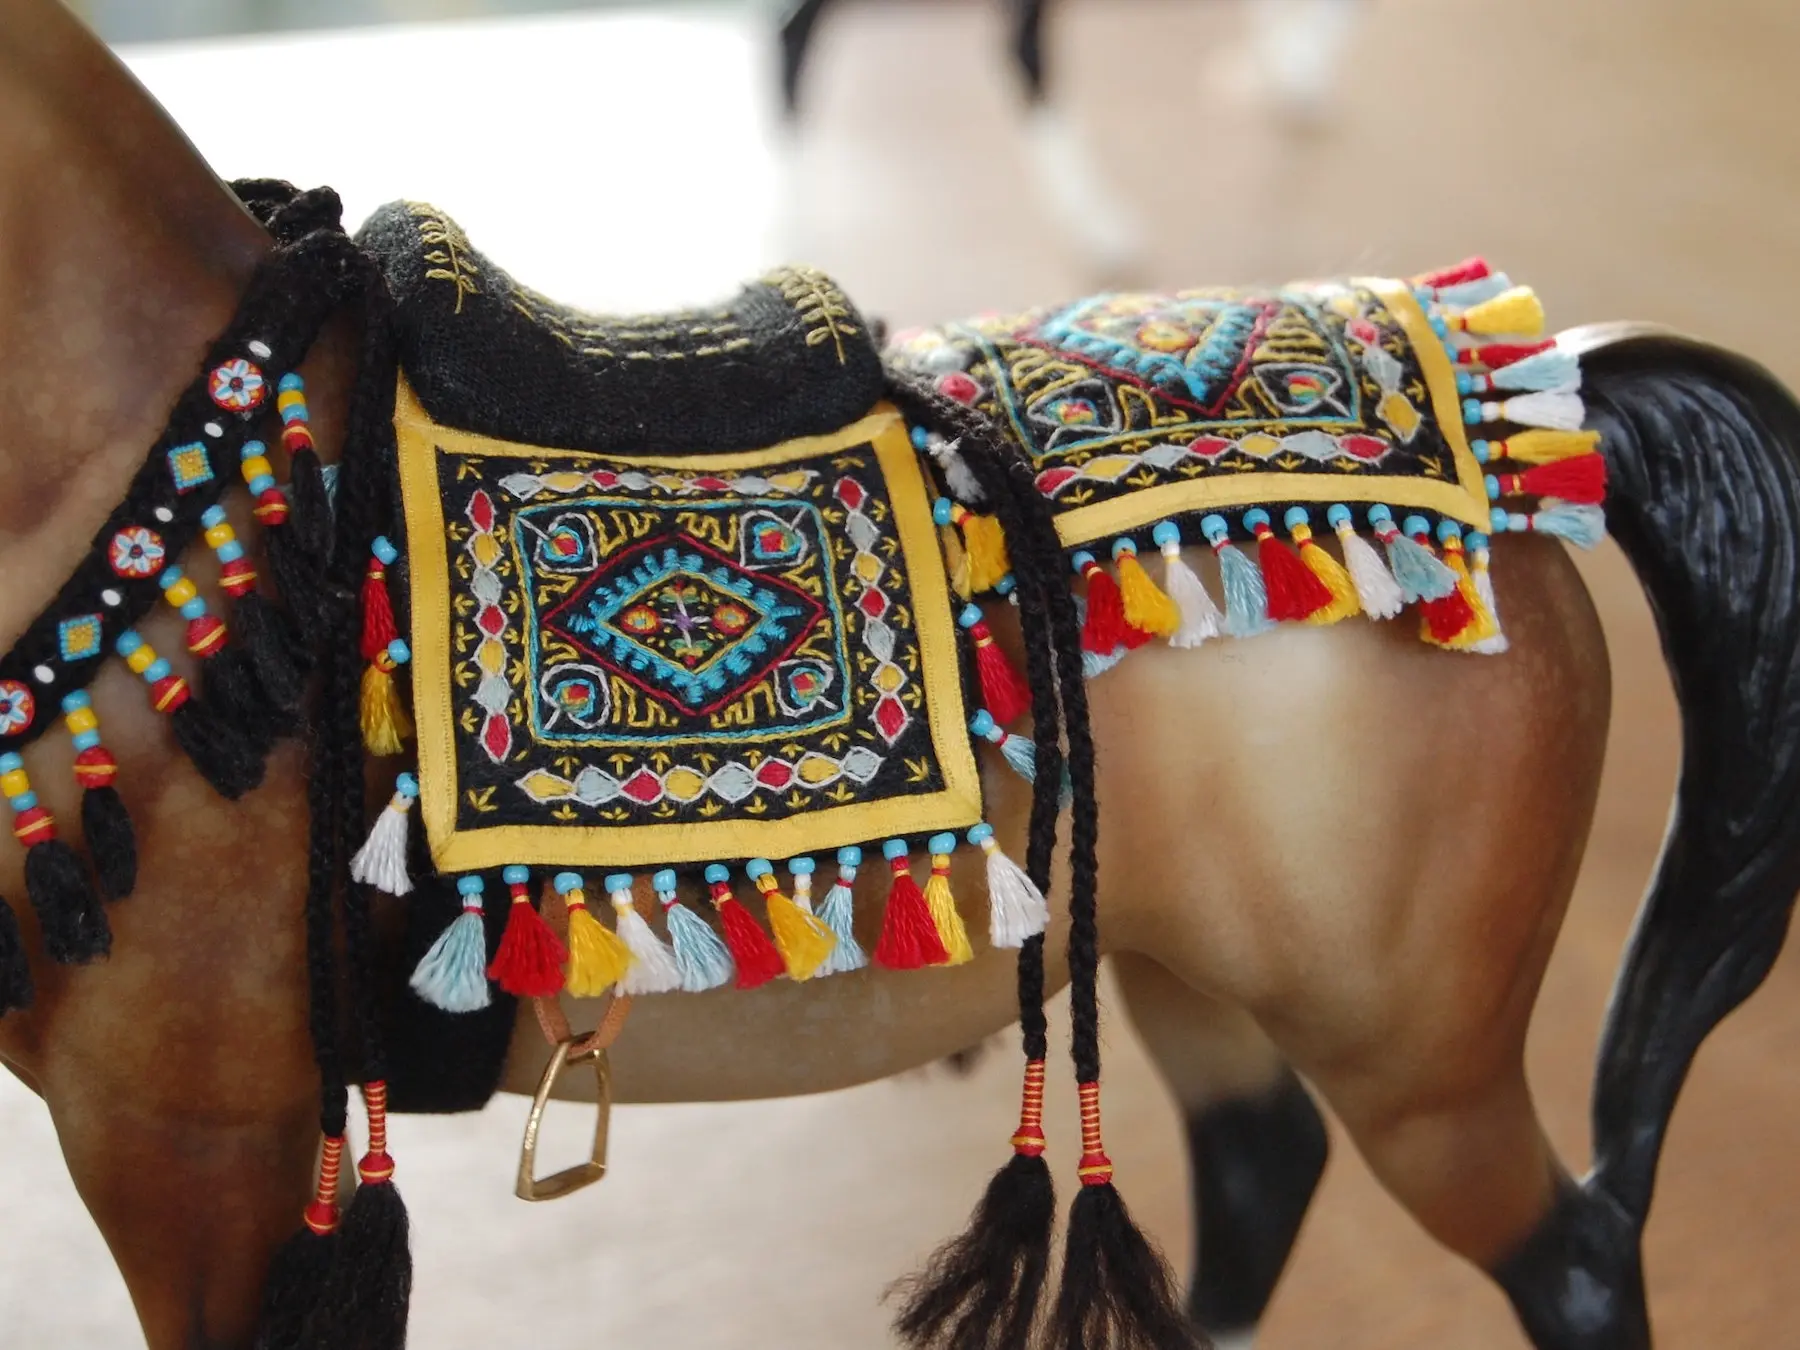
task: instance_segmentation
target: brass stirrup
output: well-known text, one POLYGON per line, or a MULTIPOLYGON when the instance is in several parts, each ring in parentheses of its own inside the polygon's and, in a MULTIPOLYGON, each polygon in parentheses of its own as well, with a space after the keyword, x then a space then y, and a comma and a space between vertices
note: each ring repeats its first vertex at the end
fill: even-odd
POLYGON ((579 1038, 572 1037, 558 1042, 540 1080, 525 1128, 515 1190, 520 1199, 535 1202, 562 1198, 599 1180, 605 1175, 611 1104, 611 1079, 608 1052, 604 1047, 577 1048, 579 1038), (538 1137, 544 1111, 556 1082, 564 1068, 584 1060, 593 1061, 596 1077, 597 1119, 590 1159, 541 1179, 534 1175, 538 1137))

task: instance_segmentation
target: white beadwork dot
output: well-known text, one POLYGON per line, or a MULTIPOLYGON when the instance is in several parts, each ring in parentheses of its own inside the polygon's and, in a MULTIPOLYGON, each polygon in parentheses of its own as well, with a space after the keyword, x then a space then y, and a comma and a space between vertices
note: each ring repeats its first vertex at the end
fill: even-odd
POLYGON ((204 424, 203 430, 210 437, 217 438, 222 437, 223 433, 223 427, 217 422, 210 421, 204 424))
POLYGON ((160 523, 170 523, 174 518, 174 514, 169 508, 160 506, 154 509, 153 514, 156 520, 160 523))
POLYGON ((110 607, 117 607, 122 601, 122 596, 116 589, 108 588, 101 591, 101 598, 104 604, 110 607))
POLYGON ((48 685, 55 681, 55 673, 49 666, 40 664, 34 667, 33 675, 40 683, 48 685))
POLYGON ((268 359, 272 354, 271 348, 265 343, 259 340, 252 340, 247 344, 249 352, 261 359, 268 359))

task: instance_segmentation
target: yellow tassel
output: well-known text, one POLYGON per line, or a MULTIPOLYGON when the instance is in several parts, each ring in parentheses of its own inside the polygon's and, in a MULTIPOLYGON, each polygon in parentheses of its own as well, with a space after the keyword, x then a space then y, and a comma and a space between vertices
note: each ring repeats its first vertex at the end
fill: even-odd
POLYGON ((996 517, 971 513, 961 506, 952 506, 952 520, 962 529, 969 572, 969 582, 974 592, 984 593, 993 589, 1009 573, 1010 565, 1003 528, 996 517))
POLYGON ((1457 588, 1472 610, 1475 618, 1447 642, 1440 643, 1431 635, 1428 622, 1421 621, 1421 631, 1425 641, 1455 650, 1467 650, 1499 635, 1500 630, 1496 618, 1480 596, 1467 565, 1464 547, 1460 538, 1452 536, 1442 541, 1443 560, 1457 576, 1457 588))
POLYGON ((622 940, 586 909, 584 891, 575 888, 564 895, 568 908, 568 926, 567 945, 570 953, 565 982, 567 992, 579 997, 597 997, 624 976, 633 961, 630 950, 622 940))
POLYGON ((1309 526, 1303 523, 1290 525, 1290 533, 1298 548, 1301 559, 1332 595, 1331 602, 1307 618, 1306 622, 1316 625, 1329 625, 1358 614, 1361 607, 1353 581, 1344 568, 1315 540, 1309 526))
POLYGON ((949 883, 950 853, 956 846, 955 835, 946 833, 933 836, 926 844, 931 855, 932 870, 924 889, 924 896, 935 928, 948 957, 946 965, 960 965, 973 959, 974 954, 965 924, 957 908, 949 883))
POLYGON ((1452 326, 1463 331, 1485 335, 1516 335, 1534 337, 1542 331, 1545 316, 1539 299, 1529 287, 1517 286, 1471 307, 1452 320, 1452 326))
POLYGON ((791 979, 802 982, 816 974, 835 950, 837 936, 824 922, 807 912, 779 891, 771 866, 766 860, 756 859, 750 863, 751 875, 765 901, 771 933, 791 979))
POLYGON ((1127 546, 1115 549, 1115 561, 1119 575, 1119 585, 1127 624, 1138 630, 1162 637, 1172 636, 1181 627, 1181 615, 1178 605, 1160 590, 1138 559, 1135 548, 1123 541, 1127 546))
POLYGON ((400 698, 392 673, 393 665, 384 654, 365 668, 360 691, 359 719, 362 738, 369 753, 376 756, 399 755, 406 739, 412 736, 413 728, 400 698))
POLYGON ((1600 433, 1592 431, 1563 431, 1543 429, 1524 430, 1494 445, 1494 451, 1508 460, 1537 464, 1556 462, 1595 452, 1600 444, 1600 433))

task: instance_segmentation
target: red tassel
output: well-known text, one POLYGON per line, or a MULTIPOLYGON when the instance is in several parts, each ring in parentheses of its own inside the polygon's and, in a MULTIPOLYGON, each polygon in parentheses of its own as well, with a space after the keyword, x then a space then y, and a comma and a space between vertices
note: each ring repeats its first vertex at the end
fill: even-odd
POLYGON ((1460 586, 1442 598, 1421 602, 1420 608, 1434 640, 1440 643, 1447 643, 1461 633, 1475 620, 1475 614, 1460 586))
POLYGON ((909 970, 948 962, 948 953, 938 934, 923 893, 911 876, 910 863, 903 841, 892 840, 883 846, 894 878, 888 899, 881 934, 873 953, 874 960, 883 967, 896 970, 909 970))
POLYGON ((1330 591, 1310 568, 1274 535, 1266 514, 1256 511, 1246 517, 1258 540, 1258 558, 1268 598, 1269 616, 1278 621, 1302 621, 1332 604, 1333 598, 1330 591))
POLYGON ((1084 552, 1075 557, 1087 584, 1086 601, 1087 607, 1082 636, 1082 645, 1085 650, 1104 656, 1110 655, 1122 646, 1132 650, 1143 645, 1153 636, 1133 628, 1125 619, 1122 595, 1116 582, 1092 556, 1084 552))
POLYGON ((1007 725, 1031 710, 1031 697, 1029 687, 995 640, 976 610, 976 619, 965 627, 975 648, 977 670, 986 707, 997 724, 1007 725))
POLYGON ((746 990, 756 988, 785 973, 785 964, 777 948, 744 906, 733 897, 728 881, 715 881, 710 884, 713 903, 720 916, 725 942, 733 957, 736 969, 735 987, 746 990))
POLYGON ((398 635, 385 581, 386 567, 397 556, 386 538, 375 540, 374 551, 367 568, 361 594, 362 612, 361 655, 365 662, 373 662, 398 635))
POLYGON ((1492 273, 1486 260, 1478 256, 1472 256, 1453 266, 1424 274, 1416 279, 1415 285, 1427 288, 1440 288, 1483 279, 1492 273))
POLYGON ((1493 371, 1555 347, 1555 338, 1526 343, 1499 343, 1462 349, 1455 354, 1460 364, 1481 364, 1493 371))
POLYGON ((1520 494, 1554 498, 1574 504, 1598 504, 1604 501, 1607 481, 1606 465, 1602 455, 1589 453, 1531 468, 1520 474, 1498 476, 1502 495, 1520 494))
POLYGON ((498 983, 507 992, 520 997, 554 997, 562 990, 564 969, 569 959, 567 948, 530 904, 526 882, 509 880, 512 902, 501 943, 487 971, 488 977, 498 983))

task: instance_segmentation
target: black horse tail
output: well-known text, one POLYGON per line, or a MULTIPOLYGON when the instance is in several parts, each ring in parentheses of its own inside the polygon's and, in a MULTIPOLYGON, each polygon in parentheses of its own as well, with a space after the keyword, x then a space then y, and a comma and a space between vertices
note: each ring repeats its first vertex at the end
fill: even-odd
POLYGON ((1607 523, 1648 594, 1681 712, 1683 740, 1677 795, 1662 852, 1613 993, 1597 1065, 1593 1118, 1595 1164, 1587 1187, 1612 1199, 1642 1232, 1668 1121, 1695 1054, 1707 1033, 1760 986, 1780 951, 1800 882, 1800 402, 1765 369, 1746 358, 1662 331, 1614 326, 1567 333, 1563 344, 1581 354, 1589 425, 1600 432, 1610 477, 1607 523))

